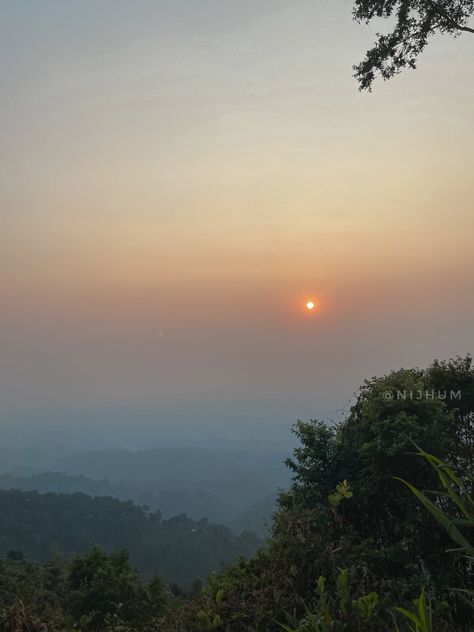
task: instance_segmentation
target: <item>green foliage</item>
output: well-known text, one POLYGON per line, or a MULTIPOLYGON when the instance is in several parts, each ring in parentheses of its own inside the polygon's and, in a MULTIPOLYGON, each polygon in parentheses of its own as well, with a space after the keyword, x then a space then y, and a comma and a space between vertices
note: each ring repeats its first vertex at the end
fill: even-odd
MULTIPOLYGON (((439 459, 418 448, 418 455, 424 457, 437 471, 443 490, 435 493, 439 498, 451 500, 457 513, 461 518, 448 516, 439 505, 429 499, 427 495, 408 482, 400 479, 410 490, 441 526, 445 528, 451 538, 466 554, 474 555, 474 547, 461 532, 459 528, 474 528, 474 502, 469 494, 461 477, 456 474, 454 468, 448 465, 439 459)), ((466 475, 469 480, 473 482, 473 477, 466 475)))
POLYGON ((26 561, 9 559, 0 561, 0 632, 91 632, 111 630, 125 632, 141 632, 146 629, 150 629, 160 621, 172 605, 172 598, 164 585, 157 577, 147 584, 141 582, 136 571, 130 567, 127 555, 124 551, 109 555, 99 548, 95 548, 84 556, 78 556, 68 563, 58 559, 53 564, 41 565, 26 561))
POLYGON ((428 467, 412 458, 413 442, 423 446, 430 452, 454 462, 472 463, 474 456, 472 443, 473 431, 472 427, 474 399, 463 399, 473 391, 474 375, 470 358, 443 363, 435 363, 426 370, 415 369, 395 371, 381 378, 374 378, 364 383, 347 420, 335 429, 326 429, 321 422, 298 423, 295 431, 302 445, 288 463, 296 475, 291 492, 281 497, 281 509, 289 508, 294 503, 315 506, 329 496, 341 481, 350 480, 352 492, 358 501, 351 499, 340 507, 341 513, 363 537, 372 537, 386 547, 395 546, 403 540, 413 544, 412 550, 408 551, 407 560, 416 555, 429 559, 434 537, 441 547, 445 540, 441 532, 434 531, 426 516, 421 514, 413 497, 399 486, 392 477, 399 476, 422 488, 429 484, 430 472, 428 467), (462 399, 451 399, 443 395, 452 391, 462 391, 462 399))
POLYGON ((217 613, 214 613, 212 607, 207 607, 209 608, 199 610, 196 616, 198 625, 198 629, 203 630, 212 630, 220 628, 222 624, 221 616, 217 613))
POLYGON ((209 586, 199 597, 177 613, 169 614, 163 625, 163 632, 192 632, 197 629, 197 612, 219 613, 225 632, 275 632, 283 630, 321 632, 377 632, 393 628, 391 613, 396 606, 419 617, 430 607, 422 600, 413 607, 412 598, 423 584, 434 603, 433 628, 437 632, 469 631, 473 619, 450 586, 468 587, 469 561, 460 557, 454 565, 444 551, 451 545, 447 531, 435 525, 408 488, 401 486, 394 476, 403 477, 420 490, 431 485, 432 470, 428 462, 413 458, 413 442, 456 463, 472 463, 472 421, 474 417, 474 374, 471 359, 467 357, 444 363, 436 362, 426 369, 401 370, 365 382, 346 421, 335 428, 318 421, 298 422, 294 431, 301 443, 287 463, 295 475, 291 489, 281 495, 270 542, 257 556, 211 578, 209 586), (462 399, 452 399, 432 393, 445 390, 462 391, 462 399), (217 612, 214 598, 218 589, 223 589, 225 597, 217 612))
POLYGON ((319 500, 335 488, 336 483, 323 486, 328 471, 331 468, 336 451, 336 433, 334 429, 319 421, 307 423, 300 420, 294 425, 293 432, 301 445, 294 450, 294 456, 285 461, 294 474, 294 481, 293 492, 300 485, 304 490, 306 500, 315 501, 319 500))
POLYGON ((347 479, 336 485, 336 492, 332 494, 328 495, 328 499, 330 507, 334 510, 336 510, 344 499, 352 498, 353 494, 347 481, 347 479))
POLYGON ((209 578, 208 585, 205 591, 207 598, 205 605, 202 609, 197 612, 196 617, 198 624, 198 629, 203 630, 212 630, 220 628, 222 624, 220 612, 224 603, 225 591, 221 584, 220 577, 214 572, 209 578))
MULTIPOLYGON (((418 447, 417 455, 426 460, 436 471, 442 490, 435 492, 430 492, 430 496, 435 496, 436 500, 432 501, 428 496, 428 492, 424 493, 409 483, 400 479, 409 489, 440 525, 444 527, 450 537, 459 547, 455 551, 466 556, 470 563, 470 580, 474 582, 474 576, 472 572, 472 565, 474 561, 474 546, 462 532, 465 530, 474 528, 474 501, 472 492, 474 480, 473 475, 469 473, 457 474, 454 468, 418 447), (450 515, 446 512, 450 509, 450 515)), ((474 591, 465 587, 456 589, 461 598, 474 610, 474 591)))
POLYGON ((305 605, 305 616, 295 624, 281 624, 282 629, 286 632, 333 632, 354 629, 358 619, 362 630, 373 616, 379 601, 378 595, 372 592, 355 600, 351 600, 349 582, 348 569, 341 569, 336 580, 336 591, 334 599, 329 596, 326 589, 326 580, 325 576, 320 576, 317 582, 316 595, 316 601, 312 609, 305 605))
MULTIPOLYGON (((292 628, 317 624, 332 625, 332 630, 344 629, 361 631, 382 629, 389 621, 383 610, 375 607, 374 600, 375 584, 371 569, 374 560, 377 567, 384 568, 383 552, 374 553, 373 543, 361 544, 351 537, 340 522, 340 515, 328 506, 313 509, 286 511, 279 515, 279 525, 273 540, 253 560, 243 561, 227 571, 213 576, 203 594, 178 615, 172 613, 164 628, 168 632, 197 630, 196 615, 199 610, 216 612, 214 595, 221 588, 225 593, 219 612, 226 632, 281 632, 280 622, 292 628), (315 592, 315 575, 320 578, 315 592)), ((416 589, 416 581, 407 590, 408 594, 416 589)), ((389 588, 388 576, 384 592, 389 588)))
POLYGON ((371 592, 366 595, 352 602, 353 607, 355 608, 360 618, 365 622, 369 621, 373 615, 379 603, 379 598, 378 594, 374 592, 371 592))
POLYGON ((40 566, 24 559, 15 559, 10 556, 7 560, 0 560, 0 631, 5 632, 10 632, 26 630, 33 632, 40 632, 40 630, 53 630, 58 622, 58 613, 60 609, 60 601, 61 579, 59 569, 54 565, 40 566))
POLYGON ((367 53, 365 59, 358 65, 353 68, 361 89, 371 89, 374 80, 378 74, 384 79, 389 79, 407 67, 415 69, 417 58, 426 46, 430 36, 436 33, 448 33, 456 36, 463 32, 474 33, 474 28, 469 26, 468 21, 474 11, 474 0, 355 0, 353 15, 357 21, 367 23, 375 19, 389 19, 393 29, 387 34, 378 34, 376 43, 367 53))
POLYGON ((170 593, 164 582, 156 574, 149 583, 145 587, 145 602, 151 616, 156 618, 161 616, 169 609, 170 603, 170 593))
POLYGON ((157 573, 166 581, 189 587, 194 578, 205 579, 212 570, 233 562, 241 555, 252 556, 262 542, 256 535, 246 532, 236 535, 224 526, 211 524, 204 520, 196 522, 183 515, 164 521, 159 512, 153 512, 129 502, 124 502, 108 497, 92 497, 81 494, 64 494, 10 491, 0 490, 0 554, 16 549, 23 551, 27 558, 47 562, 53 550, 60 550, 66 557, 76 553, 85 553, 97 544, 110 552, 127 548, 133 565, 146 577, 151 577, 157 573))
MULTIPOLYGON (((472 547, 468 533, 473 525, 472 476, 457 474, 461 466, 471 473, 473 456, 474 374, 470 358, 434 364, 427 369, 401 370, 365 382, 346 421, 333 429, 319 422, 298 422, 294 430, 301 443, 287 463, 295 475, 291 489, 281 495, 270 541, 253 557, 211 575, 206 586, 193 584, 193 599, 183 604, 184 592, 176 586, 171 596, 158 578, 145 585, 129 564, 126 554, 95 549, 71 562, 59 560, 48 566, 31 565, 31 580, 20 583, 30 565, 17 551, 2 561, 4 572, 0 572, 0 631, 41 632, 113 632, 211 632, 376 632, 393 629, 393 615, 401 632, 467 632, 472 630, 474 611, 467 607, 472 589, 472 547), (462 400, 436 396, 397 397, 397 392, 424 392, 441 389, 462 390, 462 400), (433 467, 442 486, 439 492, 426 492, 432 485, 433 467), (413 458, 413 443, 424 446, 419 459, 413 458), (453 537, 457 545, 456 555, 445 555, 453 537), (414 605, 411 597, 418 593, 424 587, 414 605), (403 486, 394 477, 410 481, 403 486)), ((131 506, 121 536, 133 534, 143 539, 140 550, 132 548, 132 557, 149 551, 156 533, 171 556, 187 556, 190 549, 179 550, 180 538, 156 527, 162 519, 131 506), (142 530, 143 520, 151 522, 142 530)), ((26 542, 35 542, 25 525, 33 511, 28 501, 12 512, 8 496, 2 508, 9 528, 3 534, 3 548, 18 549, 12 524, 26 542)), ((66 524, 75 519, 85 535, 92 520, 84 512, 91 507, 79 496, 80 511, 61 498, 62 509, 72 509, 66 524)), ((90 514, 109 535, 108 546, 117 538, 107 512, 90 514)), ((188 538, 197 524, 182 517, 171 523, 177 533, 182 529, 188 538)), ((48 523, 43 516, 39 521, 42 531, 48 523)), ((30 497, 33 508, 39 495, 30 497)), ((55 533, 56 525, 49 524, 50 533, 55 533)), ((66 519, 53 512, 58 521, 66 519)))
MULTIPOLYGON (((415 603, 415 610, 411 611, 400 607, 396 608, 397 612, 401 613, 408 622, 410 632, 433 632, 433 622, 431 605, 427 601, 425 591, 423 588, 420 596, 415 603)), ((396 630, 399 631, 398 625, 395 623, 396 630)))
POLYGON ((66 610, 76 621, 86 615, 91 616, 90 628, 98 630, 102 629, 107 616, 119 616, 124 623, 139 623, 148 618, 148 608, 144 609, 143 605, 146 601, 146 592, 140 581, 136 572, 130 566, 128 560, 128 554, 124 551, 108 555, 102 550, 96 547, 87 555, 73 559, 69 569, 66 585, 66 597, 65 602, 66 610))

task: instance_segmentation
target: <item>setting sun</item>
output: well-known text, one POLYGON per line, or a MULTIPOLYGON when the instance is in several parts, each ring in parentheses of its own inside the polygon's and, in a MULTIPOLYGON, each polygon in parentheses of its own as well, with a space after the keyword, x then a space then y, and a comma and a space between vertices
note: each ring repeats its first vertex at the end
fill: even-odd
POLYGON ((306 303, 306 308, 310 311, 311 311, 315 309, 315 305, 314 301, 311 300, 306 303))

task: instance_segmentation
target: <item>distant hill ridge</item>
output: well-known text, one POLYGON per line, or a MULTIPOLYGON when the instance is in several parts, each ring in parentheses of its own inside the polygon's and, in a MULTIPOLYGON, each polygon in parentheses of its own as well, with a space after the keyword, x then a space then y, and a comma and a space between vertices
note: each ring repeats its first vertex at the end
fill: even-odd
POLYGON ((227 519, 234 514, 230 505, 215 495, 201 490, 179 490, 173 491, 144 489, 137 485, 124 481, 114 483, 105 478, 101 479, 92 479, 81 474, 75 475, 59 472, 40 472, 22 476, 9 473, 0 474, 0 489, 17 489, 23 491, 38 491, 42 493, 81 493, 91 496, 108 496, 124 501, 131 501, 140 506, 146 506, 155 511, 159 511, 165 519, 184 513, 193 519, 198 520, 205 518, 211 521, 227 523, 227 519))
POLYGON ((66 474, 62 472, 41 472, 25 475, 6 473, 0 475, 0 489, 8 490, 13 489, 24 491, 37 491, 41 493, 81 493, 91 496, 107 496, 124 501, 131 501, 140 506, 145 506, 154 511, 159 511, 165 520, 184 513, 194 520, 208 519, 209 521, 225 525, 238 533, 245 530, 251 531, 263 538, 267 536, 269 523, 276 504, 276 493, 269 494, 257 501, 251 502, 242 509, 218 495, 201 489, 183 489, 171 491, 155 489, 151 483, 149 489, 127 481, 113 482, 107 479, 94 479, 81 475, 66 474))
POLYGON ((95 479, 108 479, 114 482, 125 481, 140 485, 140 487, 153 485, 154 489, 170 491, 186 489, 202 489, 229 499, 228 491, 232 488, 232 499, 242 510, 249 504, 260 500, 279 487, 285 487, 289 484, 291 476, 284 464, 287 453, 267 454, 239 449, 225 449, 185 447, 159 447, 140 451, 122 450, 99 450, 70 455, 58 460, 54 469, 69 474, 78 475, 82 474, 95 479))
POLYGON ((95 545, 100 545, 108 551, 114 551, 125 548, 129 551, 132 562, 146 578, 158 574, 168 581, 188 586, 195 577, 204 578, 223 563, 228 565, 241 555, 250 557, 262 543, 256 535, 249 533, 235 535, 225 526, 209 523, 205 520, 195 521, 183 515, 164 521, 159 512, 144 509, 129 501, 125 502, 106 496, 91 497, 82 493, 42 493, 13 490, 0 490, 0 554, 5 554, 10 550, 21 550, 27 557, 43 562, 57 552, 67 556, 88 551, 95 545))

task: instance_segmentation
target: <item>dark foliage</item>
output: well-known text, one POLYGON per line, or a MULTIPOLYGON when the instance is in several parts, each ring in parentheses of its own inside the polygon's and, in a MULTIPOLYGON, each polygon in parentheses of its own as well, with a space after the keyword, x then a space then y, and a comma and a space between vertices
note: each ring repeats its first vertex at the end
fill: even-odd
POLYGON ((123 632, 136 632, 154 627, 173 604, 173 599, 163 583, 156 577, 148 583, 142 583, 136 571, 129 566, 127 553, 123 551, 108 555, 101 549, 95 548, 83 557, 76 557, 69 564, 60 559, 46 565, 41 565, 24 560, 10 559, 0 561, 0 631, 5 632, 91 632, 119 630, 123 632))
MULTIPOLYGON (((301 443, 287 463, 295 476, 291 489, 280 496, 271 539, 251 560, 241 559, 227 570, 212 574, 204 587, 195 581, 187 595, 177 584, 167 589, 159 578, 145 583, 130 566, 126 552, 107 553, 97 548, 71 562, 56 561, 42 566, 23 560, 18 541, 29 543, 28 553, 44 551, 44 543, 58 538, 69 546, 87 546, 98 533, 106 545, 115 550, 119 541, 128 540, 133 559, 144 561, 144 556, 156 554, 157 541, 177 563, 189 554, 188 538, 198 524, 183 517, 163 522, 159 514, 147 513, 131 504, 100 498, 92 500, 81 495, 46 495, 5 492, 1 499, 4 545, 15 540, 15 546, 0 565, 0 632, 154 632, 278 632, 376 632, 394 629, 392 615, 404 626, 403 617, 412 615, 414 598, 433 616, 433 626, 422 629, 431 632, 468 632, 474 627, 474 614, 469 599, 474 581, 472 563, 463 550, 446 554, 451 545, 449 518, 436 522, 413 490, 425 490, 435 485, 432 463, 415 455, 414 442, 466 472, 466 481, 472 480, 473 458, 474 370, 469 356, 444 363, 436 362, 426 369, 401 370, 365 382, 346 421, 334 429, 318 421, 298 422, 294 430, 301 443), (404 485, 397 476, 411 483, 404 485)), ((207 535, 193 542, 208 554, 222 535, 221 528, 202 523, 207 535)), ((438 491, 434 495, 439 508, 455 519, 472 513, 455 511, 463 508, 438 491)), ((472 528, 472 520, 462 522, 462 528, 472 528)))
POLYGON ((426 370, 399 370, 381 378, 373 378, 364 384, 347 420, 336 429, 319 422, 299 422, 294 429, 301 443, 288 463, 295 475, 291 491, 281 494, 280 509, 275 517, 272 539, 257 557, 213 578, 201 596, 176 613, 169 614, 167 632, 221 629, 231 632, 276 632, 282 625, 299 632, 337 630, 349 632, 391 630, 393 626, 390 612, 400 604, 410 610, 423 585, 432 600, 436 632, 470 631, 474 623, 474 613, 451 587, 468 589, 473 583, 472 569, 464 557, 444 554, 452 544, 445 529, 437 525, 409 490, 393 477, 398 475, 424 489, 433 485, 433 468, 414 455, 414 441, 448 461, 462 463, 472 472, 472 427, 474 375, 471 359, 467 357, 444 363, 436 362, 426 370))
POLYGON ((126 548, 129 552, 132 562, 146 578, 157 573, 167 581, 189 586, 195 577, 204 578, 223 563, 228 564, 234 561, 241 555, 251 556, 261 543, 258 537, 249 533, 234 535, 228 528, 203 521, 195 522, 183 515, 163 521, 159 512, 152 512, 128 502, 123 502, 107 497, 92 498, 83 494, 44 494, 11 490, 0 492, 0 554, 12 550, 21 550, 28 558, 39 561, 47 561, 55 551, 67 556, 86 552, 97 544, 110 552, 126 548))
POLYGON ((358 65, 353 68, 361 89, 371 89, 374 80, 378 74, 385 79, 389 79, 406 67, 415 68, 417 59, 426 46, 430 36, 436 33, 447 33, 453 35, 458 35, 463 32, 474 33, 474 29, 469 26, 468 21, 474 10, 474 0, 355 0, 353 15, 358 22, 368 22, 377 18, 388 18, 393 28, 388 34, 378 34, 376 43, 367 53, 365 59, 358 65))

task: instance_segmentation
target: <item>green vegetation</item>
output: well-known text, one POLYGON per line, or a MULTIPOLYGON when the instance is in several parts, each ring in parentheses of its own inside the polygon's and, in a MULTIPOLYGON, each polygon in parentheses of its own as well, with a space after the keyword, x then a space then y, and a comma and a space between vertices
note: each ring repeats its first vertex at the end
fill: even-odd
MULTIPOLYGON (((169 462, 163 460, 161 451, 155 450, 138 453, 147 466, 147 474, 150 480, 144 480, 140 478, 143 461, 135 461, 133 452, 120 451, 122 469, 132 462, 127 472, 128 480, 119 479, 120 465, 113 462, 104 463, 99 471, 99 479, 90 478, 80 474, 73 475, 62 472, 45 471, 21 476, 17 474, 8 473, 0 474, 0 489, 61 493, 81 493, 90 496, 106 496, 148 507, 154 511, 159 510, 164 520, 185 513, 188 517, 198 521, 205 518, 212 522, 224 525, 237 532, 251 531, 265 538, 268 531, 267 526, 276 507, 276 490, 279 486, 286 487, 289 482, 288 474, 281 465, 284 456, 273 457, 274 463, 263 457, 256 459, 245 468, 238 464, 227 465, 225 472, 216 467, 213 474, 224 481, 223 489, 219 488, 218 481, 209 477, 208 472, 195 472, 194 481, 188 481, 181 471, 181 479, 169 480, 181 468, 191 473, 194 466, 199 467, 196 457, 202 450, 191 451, 194 458, 183 459, 177 450, 174 464, 164 476, 164 469, 169 462), (229 502, 227 490, 231 479, 238 488, 229 502), (258 475, 260 479, 259 486, 251 485, 252 478, 258 475), (203 491, 203 487, 207 489, 214 487, 215 492, 203 491), (154 460, 150 463, 150 451, 154 460), (160 489, 167 484, 168 490, 160 489)), ((79 455, 72 458, 74 466, 88 470, 87 456, 79 455)), ((218 466, 219 449, 207 452, 212 467, 218 466)), ((239 455, 240 461, 247 455, 242 450, 239 455)))
MULTIPOLYGON (((201 632, 216 630, 224 632, 469 632, 474 628, 473 585, 473 548, 468 533, 474 526, 473 475, 474 371, 470 357, 443 363, 436 362, 427 369, 401 370, 365 382, 346 421, 334 428, 318 421, 298 422, 293 430, 301 443, 287 463, 295 476, 290 489, 280 494, 270 540, 250 559, 240 559, 231 567, 211 574, 206 585, 193 584, 191 600, 177 590, 172 591, 156 578, 143 581, 130 567, 125 553, 106 553, 98 548, 69 562, 58 560, 40 566, 21 559, 21 554, 12 550, 0 568, 1 630, 68 632, 108 630, 164 632, 201 632), (431 492, 436 472, 441 489, 431 492)), ((149 516, 131 504, 117 503, 131 509, 112 526, 109 513, 101 511, 111 499, 96 499, 102 508, 93 515, 101 533, 136 534, 149 555, 153 554, 151 535, 163 532, 136 529, 143 519, 161 524, 160 516, 149 516)), ((88 531, 87 511, 81 514, 72 508, 75 502, 92 507, 80 494, 65 498, 55 495, 53 504, 42 506, 46 516, 56 501, 63 503, 55 515, 56 522, 67 514, 70 527, 75 523, 88 531)), ((166 541, 171 555, 180 556, 180 538, 166 541)), ((17 517, 19 526, 27 523, 23 505, 7 515, 17 517)), ((47 520, 38 513, 39 524, 46 526, 47 520)), ((110 552, 117 540, 106 540, 110 552)), ((41 497, 32 493, 30 502, 41 497)))
POLYGON ((275 632, 285 630, 304 632, 394 630, 394 616, 400 630, 433 630, 437 632, 472 630, 474 623, 473 611, 463 597, 473 584, 472 564, 461 551, 446 555, 451 543, 448 531, 434 521, 413 493, 395 477, 403 478, 420 490, 433 488, 432 467, 414 454, 414 442, 442 459, 473 472, 474 372, 470 357, 443 363, 436 362, 425 370, 398 370, 384 377, 368 380, 363 386, 347 420, 335 429, 317 421, 298 422, 294 430, 301 443, 288 463, 294 474, 294 481, 290 491, 281 494, 271 539, 256 557, 212 578, 202 595, 179 611, 168 616, 165 631, 188 632, 202 629, 199 613, 219 616, 222 630, 233 632, 275 632), (217 593, 223 595, 218 606, 217 593))
POLYGON ((268 526, 276 507, 277 489, 289 487, 291 479, 290 472, 281 464, 288 453, 271 447, 239 448, 163 446, 140 450, 98 450, 44 458, 41 466, 31 453, 17 451, 17 459, 0 449, 0 467, 9 470, 0 475, 0 489, 62 493, 81 493, 90 496, 106 496, 148 507, 154 511, 159 511, 163 518, 168 519, 183 514, 196 521, 206 518, 210 522, 226 526, 236 532, 251 531, 265 538, 268 534, 268 526), (30 468, 30 461, 36 470, 30 468))
POLYGON ((90 497, 83 494, 44 494, 12 490, 0 492, 0 553, 4 554, 11 550, 21 550, 28 559, 47 562, 56 551, 67 556, 86 552, 98 544, 111 553, 126 547, 132 563, 146 578, 158 573, 164 580, 188 587, 194 578, 205 578, 212 570, 220 567, 221 563, 229 564, 242 555, 252 556, 262 541, 250 532, 235 535, 226 527, 209 523, 205 520, 196 522, 183 515, 164 521, 159 512, 153 512, 129 502, 122 502, 109 497, 90 497))
POLYGON ((25 560, 17 553, 13 552, 7 559, 0 562, 0 627, 1 631, 58 632, 75 632, 107 630, 138 631, 155 625, 173 603, 173 597, 157 577, 144 584, 129 564, 127 553, 122 551, 109 555, 97 547, 83 557, 76 557, 69 564, 59 559, 43 566, 25 560))

